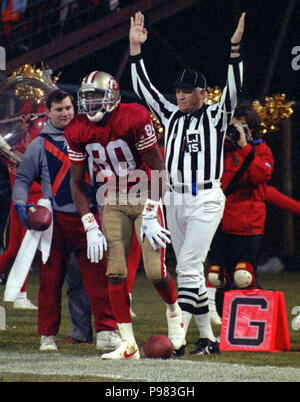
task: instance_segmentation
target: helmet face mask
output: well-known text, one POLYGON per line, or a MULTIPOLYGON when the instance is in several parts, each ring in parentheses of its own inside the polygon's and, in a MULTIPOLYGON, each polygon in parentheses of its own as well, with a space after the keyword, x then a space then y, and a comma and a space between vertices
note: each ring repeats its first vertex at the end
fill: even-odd
POLYGON ((116 80, 110 74, 100 71, 95 71, 86 76, 83 80, 80 88, 78 92, 78 112, 81 114, 86 114, 90 121, 95 122, 102 120, 105 115, 112 112, 116 108, 120 101, 120 95, 119 86, 116 80))

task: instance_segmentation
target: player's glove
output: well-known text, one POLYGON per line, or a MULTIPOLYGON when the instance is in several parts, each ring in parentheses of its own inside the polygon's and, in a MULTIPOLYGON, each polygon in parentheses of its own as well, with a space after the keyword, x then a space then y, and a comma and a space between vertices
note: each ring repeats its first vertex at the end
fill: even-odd
POLYGON ((33 206, 35 205, 31 204, 26 205, 22 204, 15 204, 15 209, 22 222, 25 227, 25 228, 30 230, 31 228, 29 224, 28 209, 33 206))
POLYGON ((159 204, 161 204, 157 201, 154 201, 150 199, 147 199, 142 215, 142 223, 141 227, 140 232, 141 241, 144 241, 144 236, 146 235, 153 249, 157 251, 158 247, 157 244, 166 249, 166 242, 169 243, 171 242, 169 238, 170 232, 159 224, 156 217, 159 204))
POLYGON ((87 240, 87 255, 88 259, 90 259, 92 263, 97 263, 103 258, 104 254, 104 250, 107 251, 107 243, 105 237, 99 229, 98 225, 93 214, 89 213, 81 217, 86 232, 87 240))

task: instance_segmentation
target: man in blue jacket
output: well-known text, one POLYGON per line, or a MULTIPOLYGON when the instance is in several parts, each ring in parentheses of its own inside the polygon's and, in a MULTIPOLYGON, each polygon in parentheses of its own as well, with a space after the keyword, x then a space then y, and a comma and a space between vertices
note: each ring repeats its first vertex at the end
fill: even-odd
MULTIPOLYGON (((48 120, 40 135, 30 144, 25 153, 17 172, 13 192, 13 199, 17 212, 25 226, 30 230, 26 205, 29 189, 34 180, 41 181, 43 197, 51 200, 54 213, 53 219, 54 225, 50 256, 45 264, 41 263, 40 274, 40 284, 38 302, 38 332, 41 336, 41 343, 40 350, 57 350, 56 337, 59 329, 61 314, 61 300, 62 288, 71 253, 76 253, 82 278, 89 298, 94 319, 94 325, 97 336, 97 349, 115 349, 120 343, 120 339, 116 329, 116 322, 109 304, 106 273, 106 261, 104 256, 98 263, 94 263, 87 258, 87 246, 86 235, 79 215, 72 199, 70 185, 69 161, 64 133, 65 128, 74 116, 74 100, 69 94, 59 89, 51 92, 47 99, 48 120), (110 334, 109 341, 103 342, 102 335, 110 334)), ((96 211, 91 189, 87 182, 86 187, 92 209, 96 211)))

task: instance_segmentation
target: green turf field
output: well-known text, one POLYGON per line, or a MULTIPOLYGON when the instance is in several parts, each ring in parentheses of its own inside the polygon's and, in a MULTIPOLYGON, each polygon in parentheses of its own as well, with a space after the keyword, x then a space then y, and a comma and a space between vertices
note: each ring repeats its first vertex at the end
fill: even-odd
MULTIPOLYGON (((237 370, 240 374, 235 377, 237 381, 243 381, 242 373, 246 371, 250 376, 251 382, 251 370, 256 370, 255 381, 290 381, 300 381, 300 332, 293 331, 290 324, 293 317, 291 313, 292 307, 300 304, 300 272, 293 271, 276 274, 260 274, 260 284, 265 289, 279 290, 284 292, 288 318, 291 343, 291 351, 278 353, 244 352, 223 352, 218 355, 202 356, 196 356, 189 353, 194 347, 194 343, 198 338, 198 333, 192 320, 187 339, 188 343, 185 355, 181 357, 173 357, 167 361, 155 361, 144 358, 142 343, 150 336, 158 333, 167 334, 167 329, 165 315, 165 307, 152 286, 146 279, 143 272, 138 272, 133 292, 133 309, 137 316, 133 320, 136 339, 139 344, 142 360, 135 362, 103 362, 99 358, 102 352, 95 349, 95 345, 70 345, 60 346, 58 352, 39 352, 40 337, 37 333, 37 311, 30 311, 14 310, 11 303, 0 303, 6 310, 6 331, 0 331, 0 381, 47 382, 52 381, 67 382, 106 381, 204 381, 205 377, 200 375, 198 370, 191 370, 194 366, 215 372, 215 367, 220 368, 218 375, 207 377, 206 381, 227 381, 226 372, 237 370), (159 372, 163 367, 166 372, 170 367, 170 377, 165 377, 159 372), (128 366, 132 370, 132 374, 128 374, 128 366), (270 369, 275 375, 270 377, 270 369), (127 370, 123 371, 125 363, 127 370), (178 374, 172 372, 173 368, 178 374)), ((64 288, 63 293, 62 320, 58 339, 67 336, 71 330, 71 326, 68 314, 67 303, 64 288)), ((31 301, 37 305, 38 283, 39 271, 35 269, 30 276, 28 288, 28 294, 31 301)), ((3 300, 4 287, 0 286, 0 299, 3 300)), ((216 337, 220 332, 220 327, 213 327, 216 337)))

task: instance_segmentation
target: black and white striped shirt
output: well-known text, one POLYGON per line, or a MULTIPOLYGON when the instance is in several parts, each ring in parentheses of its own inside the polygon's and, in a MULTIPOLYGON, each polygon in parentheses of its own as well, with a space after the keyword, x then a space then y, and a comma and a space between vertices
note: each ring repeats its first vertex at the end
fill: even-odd
POLYGON ((164 128, 165 138, 165 164, 170 185, 176 187, 184 185, 191 189, 193 193, 197 193, 197 188, 212 188, 205 185, 213 182, 219 184, 223 171, 223 147, 226 129, 234 113, 242 83, 243 64, 240 57, 229 59, 227 82, 219 102, 213 105, 204 104, 199 110, 191 114, 182 113, 177 105, 170 102, 152 85, 147 74, 141 54, 130 58, 131 64, 131 73, 134 91, 140 99, 155 115, 160 121, 164 128))

